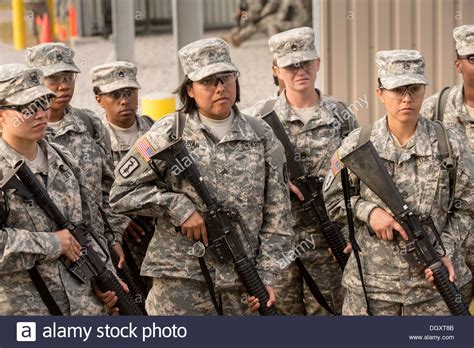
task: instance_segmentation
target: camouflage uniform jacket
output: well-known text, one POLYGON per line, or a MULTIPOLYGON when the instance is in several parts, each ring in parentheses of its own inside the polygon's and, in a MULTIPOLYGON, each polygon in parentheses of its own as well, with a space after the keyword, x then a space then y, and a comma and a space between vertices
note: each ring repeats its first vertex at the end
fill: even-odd
MULTIPOLYGON (((103 305, 93 291, 90 283, 82 285, 72 276, 59 259, 61 248, 59 240, 52 232, 59 230, 58 226, 50 219, 34 200, 28 201, 14 193, 13 189, 6 190, 6 200, 0 196, 2 206, 7 201, 10 210, 5 225, 0 231, 0 314, 5 315, 49 315, 48 310, 39 295, 27 271, 36 264, 38 271, 62 312, 66 315, 96 315, 105 314, 103 305)), ((90 223, 92 211, 90 204, 84 198, 82 173, 72 156, 65 150, 61 155, 45 141, 40 141, 39 145, 48 159, 48 172, 46 188, 51 198, 68 220, 74 223, 83 222, 90 223), (65 163, 61 156, 67 158, 65 163)), ((18 161, 24 159, 0 138, 0 172, 6 175, 18 161)))
MULTIPOLYGON (((120 140, 117 136, 106 117, 105 112, 101 118, 103 124, 108 133, 110 139, 112 155, 113 160, 114 164, 114 167, 117 166, 120 161, 126 154, 130 150, 130 146, 126 144, 120 142, 120 140)), ((142 136, 150 129, 151 125, 145 120, 141 117, 137 116, 136 119, 138 127, 138 138, 142 136)))
MULTIPOLYGON (((461 82, 450 89, 447 100, 445 111, 443 118, 443 123, 449 128, 454 128, 459 130, 461 134, 467 137, 467 142, 470 146, 470 150, 474 153, 474 118, 469 115, 464 99, 463 88, 463 82, 461 82)), ((424 101, 421 113, 421 115, 429 119, 433 119, 433 114, 438 100, 439 92, 424 101)))
MULTIPOLYGON (((95 197, 102 197, 96 203, 102 207, 109 223, 113 230, 113 237, 115 241, 121 242, 123 232, 130 222, 129 218, 123 215, 116 214, 111 211, 109 204, 109 193, 114 179, 113 172, 114 168, 111 159, 111 155, 110 142, 108 138, 107 133, 100 120, 93 112, 84 109, 80 111, 89 115, 94 129, 94 139, 92 139, 86 125, 77 114, 79 110, 69 106, 57 132, 48 127, 46 135, 47 140, 61 145, 67 148, 74 156, 85 173, 85 183, 89 188, 95 197)), ((99 219, 96 223, 98 228, 103 230, 102 222, 99 219)))
MULTIPOLYGON (((290 223, 289 194, 286 182, 285 160, 283 148, 266 124, 261 123, 265 133, 263 139, 257 135, 243 116, 238 111, 231 129, 220 141, 216 141, 210 130, 202 124, 196 114, 189 115, 183 133, 183 138, 211 193, 223 207, 238 209, 248 229, 252 250, 240 230, 239 234, 248 256, 255 259, 256 266, 265 284, 272 284, 274 276, 279 270, 278 259, 293 246, 293 233, 290 223)), ((120 163, 116 170, 116 179, 111 192, 111 205, 117 212, 153 216, 165 216, 156 227, 155 232, 142 265, 141 274, 145 276, 158 277, 189 278, 204 281, 197 259, 189 252, 194 244, 175 230, 175 226, 181 226, 195 210, 205 212, 205 206, 188 181, 171 174, 176 168, 167 169, 164 162, 156 161, 164 179, 171 191, 157 186, 158 176, 152 171, 135 146, 120 163), (130 170, 129 165, 136 162, 137 166, 130 170), (121 175, 127 167, 127 174, 121 175)), ((159 120, 140 141, 146 140, 156 152, 169 144, 176 115, 172 114, 159 120)), ((217 287, 233 287, 240 284, 231 263, 221 264, 215 262, 207 252, 205 257, 217 287)))
MULTIPOLYGON (((316 175, 324 178, 328 171, 331 156, 340 145, 342 141, 342 136, 340 130, 340 122, 334 115, 337 111, 337 105, 334 98, 322 95, 320 99, 320 104, 312 118, 305 125, 291 107, 287 100, 285 91, 283 91, 276 101, 274 109, 283 125, 290 140, 296 152, 300 154, 300 158, 307 173, 311 175, 316 175)), ((312 225, 308 226, 303 223, 301 208, 301 203, 295 195, 291 195, 293 226, 296 236, 297 242, 310 238, 315 242, 317 247, 321 247, 327 249, 328 245, 322 233, 314 233, 319 231, 319 228, 312 225)), ((357 128, 357 123, 353 115, 348 113, 342 117, 349 117, 352 124, 353 129, 357 128)), ((261 110, 254 115, 260 117, 261 110)), ((327 258, 327 254, 326 249, 323 257, 327 258)))
MULTIPOLYGON (((459 200, 458 208, 453 215, 448 217, 448 174, 446 169, 442 167, 438 147, 438 142, 433 123, 423 117, 419 118, 415 134, 409 141, 404 149, 400 149, 395 145, 387 126, 387 118, 384 117, 374 123, 370 139, 395 183, 402 196, 413 211, 431 216, 447 250, 447 255, 452 259, 455 266, 457 283, 459 287, 470 281, 471 275, 458 251, 460 240, 466 232, 473 230, 474 198, 472 194, 474 187, 474 165, 472 155, 463 142, 459 134, 453 130, 449 130, 448 136, 453 150, 453 155, 458 162, 455 198, 459 200)), ((383 241, 369 235, 367 227, 369 213, 376 207, 389 211, 385 204, 351 173, 351 180, 355 190, 351 200, 356 228, 356 238, 363 252, 361 257, 365 281, 370 298, 409 304, 414 304, 438 296, 438 292, 429 286, 422 269, 410 267, 401 255, 396 241, 383 241)), ((327 177, 324 187, 326 200, 331 218, 342 222, 346 221, 345 207, 340 182, 340 174, 335 181, 331 171, 327 177)), ((354 256, 352 255, 344 271, 343 285, 352 291, 361 293, 362 291, 354 256)), ((338 150, 339 158, 343 157, 355 148, 359 138, 360 130, 354 130, 344 141, 338 150)))

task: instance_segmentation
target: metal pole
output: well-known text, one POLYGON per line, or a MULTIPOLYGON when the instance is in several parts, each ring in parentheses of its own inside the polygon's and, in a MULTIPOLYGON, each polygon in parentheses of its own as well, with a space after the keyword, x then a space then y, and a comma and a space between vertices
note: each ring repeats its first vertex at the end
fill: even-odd
MULTIPOLYGON (((312 8, 313 28, 315 35, 315 44, 318 54, 322 61, 322 64, 327 64, 330 62, 327 62, 323 59, 322 38, 321 16, 321 0, 312 0, 312 8)), ((320 68, 317 76, 316 87, 321 90, 324 85, 324 69, 320 68)))
POLYGON ((25 23, 24 19, 25 15, 23 0, 12 0, 11 5, 12 3, 12 15, 13 19, 12 24, 13 38, 14 46, 16 50, 23 50, 26 46, 26 40, 25 23))
MULTIPOLYGON (((203 34, 203 4, 202 0, 172 0, 172 13, 173 35, 174 45, 176 49, 176 52, 182 47, 189 43, 202 38, 203 34)), ((176 86, 183 80, 184 75, 178 61, 176 73, 176 86)))
POLYGON ((135 30, 134 7, 134 2, 127 0, 112 0, 112 14, 113 30, 114 52, 114 59, 117 60, 134 61, 134 48, 135 30))

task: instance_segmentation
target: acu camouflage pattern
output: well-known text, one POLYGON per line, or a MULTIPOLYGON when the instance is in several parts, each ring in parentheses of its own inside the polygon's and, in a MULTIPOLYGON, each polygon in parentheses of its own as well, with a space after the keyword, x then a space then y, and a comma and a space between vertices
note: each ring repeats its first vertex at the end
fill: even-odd
POLYGON ((101 93, 106 93, 125 88, 134 88, 138 89, 141 88, 137 80, 137 68, 134 64, 124 61, 113 62, 104 64, 94 67, 91 71, 93 87, 97 87, 100 88, 101 93))
MULTIPOLYGON (((114 169, 120 161, 127 153, 130 149, 130 146, 121 142, 119 138, 110 124, 105 113, 101 117, 101 121, 107 132, 110 140, 111 148, 112 158, 114 165, 114 169)), ((136 119, 138 130, 138 135, 137 140, 147 132, 151 127, 151 125, 144 118, 137 115, 136 119)))
POLYGON ((45 76, 49 76, 61 72, 68 71, 78 73, 82 72, 74 62, 74 51, 63 43, 43 43, 32 47, 27 48, 25 54, 28 65, 42 70, 45 76))
MULTIPOLYGON (((108 135, 100 119, 91 111, 84 109, 78 109, 68 106, 65 114, 59 127, 56 131, 49 127, 47 128, 46 139, 50 142, 59 144, 67 148, 71 152, 78 162, 83 171, 88 174, 85 177, 85 183, 93 195, 98 205, 102 208, 109 223, 112 229, 113 237, 109 236, 108 238, 122 243, 122 236, 125 229, 130 222, 129 218, 123 215, 113 213, 109 205, 109 195, 110 189, 114 180, 114 168, 108 135), (84 122, 78 114, 80 112, 90 119, 94 130, 94 138, 92 138, 84 122)), ((99 231, 104 231, 103 220, 99 219, 95 221, 96 227, 99 231)))
POLYGON ((271 36, 268 42, 268 45, 273 56, 273 60, 277 62, 278 67, 284 67, 302 62, 316 59, 318 56, 314 42, 314 32, 312 28, 308 27, 302 27, 300 28, 293 29, 271 36))
POLYGON ((26 65, 20 64, 5 64, 0 66, 0 100, 5 100, 10 103, 16 105, 25 105, 41 97, 48 96, 56 96, 53 92, 43 85, 44 76, 41 70, 27 67, 26 65))
POLYGON ((474 25, 462 25, 464 26, 459 26, 453 29, 453 37, 455 41, 456 46, 456 50, 460 56, 474 54, 474 25))
POLYGON ((424 69, 425 65, 423 57, 418 51, 412 50, 390 50, 386 51, 381 51, 377 52, 375 59, 378 69, 378 76, 384 89, 393 89, 401 86, 413 84, 421 84, 428 85, 427 81, 424 75, 424 69))
MULTIPOLYGON (((447 250, 447 255, 453 262, 456 274, 456 282, 459 288, 468 283, 472 277, 459 251, 459 245, 472 228, 474 221, 474 198, 472 194, 474 187, 474 161, 472 155, 457 132, 448 129, 448 137, 453 151, 453 155, 458 164, 456 176, 457 183, 454 197, 459 203, 454 213, 448 216, 448 172, 442 165, 435 128, 432 122, 422 117, 419 118, 415 134, 403 150, 397 147, 387 127, 387 117, 385 116, 374 123, 370 139, 404 199, 413 211, 431 216, 447 250)), ((383 241, 369 235, 367 227, 369 213, 377 206, 389 211, 382 201, 352 174, 351 179, 355 194, 351 199, 356 229, 356 238, 362 250, 361 259, 369 298, 408 306, 440 297, 439 293, 430 287, 424 276, 424 270, 410 267, 402 257, 396 241, 383 241)), ((346 221, 346 216, 340 177, 327 176, 325 186, 326 202, 331 219, 342 223, 346 221)), ((352 254, 343 274, 343 284, 349 294, 355 293, 363 299, 363 294, 354 256, 352 254)), ((344 141, 338 151, 340 159, 355 148, 359 138, 360 130, 354 130, 344 141)), ((424 314, 436 314, 436 307, 424 314)))
MULTIPOLYGON (((447 128, 452 128, 457 130, 464 139, 464 143, 469 145, 470 151, 474 154, 474 117, 470 116, 464 100, 463 89, 463 82, 461 82, 450 89, 447 99, 445 110, 443 117, 443 122, 447 128)), ((474 234, 471 227, 471 233, 467 234, 462 246, 462 251, 467 264, 471 271, 474 272, 474 234)), ((427 118, 432 119, 436 116, 434 115, 439 96, 439 92, 424 101, 421 112, 421 115, 427 118)))
MULTIPOLYGON (((0 230, 0 315, 50 315, 32 282, 27 270, 35 265, 60 309, 66 315, 105 315, 105 309, 95 294, 90 283, 82 285, 70 274, 59 259, 61 248, 59 240, 52 232, 60 229, 33 200, 27 201, 10 189, 6 193, 10 210, 5 227, 0 230)), ((39 145, 48 159, 48 174, 46 188, 51 198, 66 218, 75 223, 82 222, 89 223, 97 217, 83 190, 81 171, 69 153, 64 150, 60 155, 47 141, 40 140, 39 145), (67 158, 67 164, 62 158, 67 158)), ((0 138, 0 172, 5 176, 22 157, 0 138)), ((5 203, 0 195, 0 205, 5 203)), ((92 239, 93 246, 98 247, 92 239)), ((41 183, 41 178, 37 176, 41 183)))
POLYGON ((262 18, 256 22, 246 26, 236 33, 234 33, 234 40, 240 44, 242 42, 258 32, 263 32, 270 36, 272 36, 280 32, 294 28, 311 25, 311 5, 309 0, 288 0, 274 1, 270 0, 267 4, 271 3, 267 12, 265 7, 262 11, 262 18))
MULTIPOLYGON (((323 177, 328 173, 330 159, 333 153, 342 143, 341 122, 334 116, 338 113, 336 100, 332 97, 323 95, 317 90, 320 97, 320 103, 313 116, 305 126, 286 99, 286 94, 284 90, 276 101, 274 109, 283 125, 294 148, 300 154, 300 158, 307 173, 323 177)), ((295 234, 297 247, 307 245, 308 247, 300 257, 330 304, 339 312, 342 306, 343 292, 341 285, 342 273, 338 265, 328 253, 328 245, 321 231, 319 226, 307 225, 303 222, 300 201, 295 195, 291 195, 292 224, 295 234)), ((285 314, 300 314, 324 315, 328 314, 316 301, 311 294, 296 265, 293 263, 279 275, 275 287, 276 291, 285 295, 278 304, 278 308, 285 314)), ((354 116, 348 112, 340 117, 348 119, 354 130, 358 126, 354 116)), ((261 109, 255 116, 261 117, 261 109)))
MULTIPOLYGON (((242 232, 238 233, 249 257, 254 259, 257 269, 265 284, 271 285, 279 270, 278 259, 292 248, 293 234, 290 223, 289 195, 286 180, 284 150, 268 126, 261 121, 264 137, 260 138, 240 112, 236 112, 234 123, 228 133, 218 142, 214 142, 212 133, 195 114, 188 115, 183 137, 188 150, 198 167, 210 192, 223 207, 238 209, 249 231, 251 243, 251 249, 242 232)), ((155 232, 142 265, 141 275, 157 278, 194 279, 205 284, 197 259, 192 253, 193 242, 174 230, 176 226, 181 226, 194 211, 204 212, 205 206, 188 181, 172 175, 176 168, 167 169, 163 161, 155 161, 165 181, 172 190, 164 189, 162 183, 134 146, 116 169, 116 180, 112 188, 110 200, 112 208, 121 213, 137 214, 155 217, 163 217, 155 227, 155 232), (121 169, 136 161, 140 165, 127 174, 125 178, 120 174, 121 169)), ((231 263, 224 264, 216 263, 207 252, 205 257, 217 290, 240 287, 240 283, 231 263)), ((142 139, 146 139, 156 152, 165 148, 171 141, 172 130, 176 116, 172 114, 159 120, 142 139)))
POLYGON ((184 72, 192 81, 198 81, 204 78, 217 73, 231 71, 238 71, 237 67, 231 62, 229 47, 226 42, 218 38, 209 38, 195 41, 185 46, 178 51, 178 55, 184 72))
MULTIPOLYGON (((217 315, 211 300, 207 286, 204 282, 192 279, 160 278, 154 278, 151 293, 148 297, 145 305, 148 315, 171 316, 180 316, 184 315, 191 316, 204 316, 217 315)), ((223 315, 255 315, 248 310, 247 297, 246 291, 243 287, 218 289, 215 296, 222 299, 223 311, 223 315)))

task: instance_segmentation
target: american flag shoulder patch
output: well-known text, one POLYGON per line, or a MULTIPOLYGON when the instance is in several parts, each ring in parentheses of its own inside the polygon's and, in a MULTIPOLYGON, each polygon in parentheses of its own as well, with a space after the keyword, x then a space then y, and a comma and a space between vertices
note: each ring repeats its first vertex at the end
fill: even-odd
POLYGON ((135 147, 136 149, 142 158, 147 162, 149 161, 152 156, 156 154, 157 151, 155 149, 150 143, 146 137, 142 137, 136 142, 135 147))
POLYGON ((332 157, 331 160, 331 169, 333 176, 336 176, 344 167, 344 165, 341 160, 340 160, 338 151, 336 151, 332 157))

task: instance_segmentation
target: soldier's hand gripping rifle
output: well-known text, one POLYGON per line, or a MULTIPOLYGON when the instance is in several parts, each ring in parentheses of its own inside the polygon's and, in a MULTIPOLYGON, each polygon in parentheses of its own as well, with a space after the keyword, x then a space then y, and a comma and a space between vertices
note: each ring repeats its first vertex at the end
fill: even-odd
POLYGON ((216 199, 211 196, 196 165, 187 150, 182 138, 178 138, 166 148, 153 156, 151 160, 156 159, 166 161, 170 168, 177 166, 182 169, 180 175, 189 180, 198 195, 204 203, 207 210, 204 214, 209 243, 208 249, 216 259, 223 263, 230 261, 234 264, 235 270, 249 295, 257 297, 260 302, 260 306, 258 310, 261 315, 278 315, 274 306, 268 307, 269 295, 251 259, 247 256, 243 245, 235 229, 237 223, 244 234, 248 235, 246 228, 240 216, 236 210, 227 210, 217 204, 216 199))
MULTIPOLYGON (((85 284, 91 280, 94 280, 101 292, 114 291, 118 299, 115 306, 119 308, 120 314, 125 315, 146 315, 146 312, 139 307, 135 302, 122 288, 116 277, 106 266, 106 261, 103 261, 100 256, 90 245, 86 237, 87 233, 83 225, 74 225, 69 221, 65 217, 51 199, 46 190, 41 184, 24 161, 19 161, 13 169, 17 172, 10 178, 9 185, 14 188, 29 192, 34 200, 61 229, 68 229, 81 245, 81 258, 76 262, 72 262, 64 256, 60 258, 73 276, 80 282, 85 284)), ((96 240, 105 255, 108 257, 107 251, 99 240, 96 240)), ((94 233, 90 234, 94 237, 94 233)))
POLYGON ((450 311, 454 315, 469 315, 468 309, 456 285, 449 281, 448 271, 441 261, 441 257, 437 252, 433 244, 434 240, 445 251, 440 237, 430 217, 425 222, 410 209, 398 190, 372 143, 368 141, 340 160, 382 200, 395 216, 394 217, 403 227, 407 234, 409 239, 401 249, 401 253, 410 265, 432 270, 436 287, 450 311))
POLYGON ((317 176, 309 175, 305 170, 299 158, 299 154, 297 154, 287 135, 283 126, 276 113, 273 111, 263 116, 263 118, 272 128, 276 136, 284 146, 290 180, 301 192, 304 198, 302 205, 301 211, 304 222, 309 225, 317 225, 321 226, 322 233, 328 244, 335 258, 341 269, 344 269, 350 255, 343 253, 347 244, 342 234, 330 220, 328 216, 322 192, 322 186, 324 178, 317 176))

